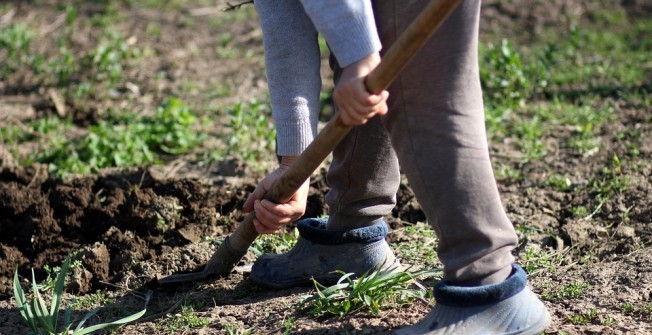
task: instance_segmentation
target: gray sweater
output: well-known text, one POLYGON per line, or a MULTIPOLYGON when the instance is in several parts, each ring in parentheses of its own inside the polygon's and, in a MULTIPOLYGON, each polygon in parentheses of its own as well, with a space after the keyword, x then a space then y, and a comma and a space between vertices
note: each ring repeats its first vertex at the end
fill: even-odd
POLYGON ((281 156, 295 156, 300 154, 313 139, 317 132, 321 85, 320 68, 320 56, 317 35, 321 33, 341 66, 345 67, 379 50, 381 46, 377 32, 370 0, 339 0, 335 1, 317 0, 256 0, 255 5, 259 14, 263 35, 268 83, 274 120, 277 131, 277 154, 281 156))

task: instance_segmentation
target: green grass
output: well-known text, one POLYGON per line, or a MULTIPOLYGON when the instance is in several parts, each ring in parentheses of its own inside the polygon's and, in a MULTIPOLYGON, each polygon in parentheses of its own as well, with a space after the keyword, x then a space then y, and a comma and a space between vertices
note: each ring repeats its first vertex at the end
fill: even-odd
POLYGON ((417 278, 440 276, 438 271, 393 272, 385 270, 377 270, 364 274, 355 280, 353 273, 345 273, 337 270, 342 276, 336 284, 331 286, 325 286, 314 280, 316 293, 302 297, 298 304, 297 308, 314 316, 328 315, 341 317, 356 312, 365 312, 376 317, 382 309, 393 308, 412 303, 416 299, 431 299, 431 291, 418 283, 417 278))
POLYGON ((299 233, 297 228, 294 228, 291 233, 273 234, 265 234, 260 236, 254 241, 249 250, 253 252, 255 256, 259 256, 265 253, 271 253, 278 254, 287 252, 291 250, 299 239, 299 233))
POLYGON ((102 121, 97 125, 89 127, 87 134, 73 141, 69 141, 61 137, 55 137, 37 156, 40 162, 49 164, 51 172, 61 175, 72 173, 86 174, 95 172, 108 167, 123 167, 159 163, 161 154, 178 154, 186 152, 201 144, 204 138, 201 132, 196 131, 197 118, 188 107, 176 99, 171 98, 165 103, 157 108, 153 116, 135 116, 127 113, 124 120, 116 120, 102 121))
MULTIPOLYGON (((612 29, 603 29, 599 25, 582 27, 574 26, 560 34, 558 28, 550 28, 541 34, 541 38, 527 45, 517 45, 510 40, 486 41, 480 47, 481 77, 487 109, 486 122, 490 139, 499 140, 506 136, 515 137, 517 147, 522 153, 522 161, 541 159, 548 153, 545 143, 541 143, 542 138, 553 138, 561 131, 571 131, 565 146, 581 155, 600 149, 601 126, 613 120, 614 112, 611 100, 605 98, 629 98, 633 103, 644 107, 650 105, 649 79, 652 72, 648 60, 652 58, 652 19, 641 19, 630 23, 619 19, 612 19, 622 23, 612 29)), ((600 14, 606 17, 617 17, 622 14, 604 13, 600 14)))
POLYGON ((248 162, 257 162, 269 157, 271 153, 275 153, 275 146, 276 132, 271 117, 271 108, 269 104, 252 100, 247 103, 238 103, 228 108, 227 113, 229 120, 228 128, 232 131, 228 136, 226 145, 227 149, 226 154, 239 156, 248 162))
POLYGON ((166 319, 156 325, 156 328, 170 334, 175 334, 181 331, 184 333, 196 328, 200 328, 209 324, 209 319, 198 314, 195 310, 196 307, 191 304, 186 302, 187 303, 182 304, 180 312, 175 314, 168 314, 166 319))
POLYGON ((643 304, 639 303, 635 303, 625 302, 621 304, 620 308, 625 314, 637 316, 652 321, 652 303, 645 303, 643 304))
POLYGON ((403 232, 406 235, 401 237, 401 240, 406 242, 398 242, 393 244, 397 251, 398 256, 402 259, 404 263, 411 264, 414 266, 421 266, 427 264, 428 267, 439 262, 438 256, 436 250, 437 240, 435 232, 427 223, 418 223, 413 225, 405 225, 403 232), (420 243, 414 243, 414 240, 418 240, 420 243))
POLYGON ((569 323, 577 325, 593 323, 598 321, 598 313, 596 309, 592 308, 587 311, 588 312, 579 313, 575 313, 567 318, 567 320, 569 323))
POLYGON ((528 247, 519 258, 519 261, 526 271, 526 272, 532 276, 543 271, 553 271, 563 263, 564 257, 558 251, 550 249, 550 250, 528 247))
POLYGON ((553 302, 558 302, 563 301, 569 299, 575 299, 583 295, 585 291, 589 286, 589 284, 585 282, 574 282, 563 286, 558 289, 554 291, 547 291, 542 293, 541 296, 542 299, 553 302))

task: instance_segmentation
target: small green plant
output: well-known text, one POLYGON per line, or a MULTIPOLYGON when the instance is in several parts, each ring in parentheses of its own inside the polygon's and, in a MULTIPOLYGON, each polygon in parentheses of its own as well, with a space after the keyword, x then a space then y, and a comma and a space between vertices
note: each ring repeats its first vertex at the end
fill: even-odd
POLYGON ((252 99, 249 103, 238 103, 234 105, 227 111, 230 119, 229 127, 232 131, 227 140, 227 154, 239 156, 248 162, 252 162, 259 161, 267 155, 274 152, 276 136, 276 131, 271 118, 271 110, 268 104, 264 104, 252 99))
POLYGON ((76 299, 72 304, 72 308, 88 308, 109 303, 114 303, 114 300, 108 297, 107 293, 99 290, 94 293, 90 294, 86 294, 84 297, 76 299))
POLYGON ((299 233, 297 228, 294 228, 291 233, 275 234, 266 234, 261 236, 254 241, 250 249, 257 257, 265 253, 273 253, 278 254, 287 252, 293 248, 299 237, 299 233))
MULTIPOLYGON (((112 322, 98 324, 85 328, 84 325, 92 316, 96 315, 100 308, 96 308, 86 314, 74 329, 72 328, 75 321, 71 321, 72 311, 72 304, 68 306, 65 312, 63 321, 61 326, 59 326, 59 317, 66 274, 70 266, 70 259, 67 259, 62 265, 57 277, 53 291, 50 308, 47 307, 37 284, 33 271, 32 272, 32 289, 34 296, 30 304, 20 283, 17 269, 15 272, 13 286, 15 300, 22 317, 28 325, 34 335, 46 334, 51 335, 65 334, 80 335, 86 334, 109 327, 122 325, 136 320, 146 313, 146 308, 139 312, 112 322)), ((146 305, 149 299, 149 294, 146 303, 146 305)))
POLYGON ((29 64, 32 56, 30 54, 29 50, 34 34, 31 28, 25 24, 21 23, 18 23, 4 28, 0 28, 0 60, 3 64, 0 67, 0 78, 6 78, 6 76, 16 71, 22 67, 29 64))
POLYGON ((545 186, 552 186, 556 190, 562 192, 566 192, 570 191, 573 184, 569 177, 564 174, 558 174, 554 173, 548 177, 545 181, 545 186))
POLYGON ((543 250, 536 248, 530 247, 525 249, 524 253, 520 260, 523 262, 524 269, 532 276, 542 271, 553 270, 558 266, 562 264, 564 258, 560 253, 555 250, 543 250))
POLYGON ((195 308, 192 304, 184 303, 181 307, 180 313, 174 314, 168 314, 167 319, 162 324, 157 327, 171 334, 173 334, 179 331, 188 331, 192 329, 204 326, 209 324, 208 318, 199 316, 195 310, 195 308))
POLYGON ((199 145, 205 138, 204 134, 194 129, 197 119, 187 106, 174 98, 170 98, 167 102, 158 107, 152 117, 134 117, 123 120, 115 120, 103 121, 96 125, 88 128, 88 134, 72 142, 55 137, 46 150, 38 154, 38 161, 49 164, 52 172, 62 175, 73 173, 87 174, 109 167, 123 167, 145 165, 159 162, 159 153, 166 154, 181 154, 199 145))
POLYGON ((391 304, 403 304, 410 303, 415 299, 429 298, 430 291, 418 283, 416 279, 422 277, 434 277, 439 275, 439 271, 425 270, 410 272, 399 271, 395 272, 388 270, 377 270, 364 274, 357 279, 353 278, 354 274, 335 271, 343 275, 334 286, 325 286, 314 280, 316 293, 302 297, 297 308, 302 311, 307 311, 314 316, 333 315, 341 317, 364 309, 373 315, 378 315, 381 309, 391 304))
POLYGON ((585 290, 589 287, 589 284, 585 282, 576 282, 563 286, 555 291, 545 292, 541 294, 541 298, 548 301, 561 301, 565 299, 574 299, 579 297, 584 294, 585 290))
POLYGON ((639 304, 634 304, 629 302, 621 303, 621 310, 626 314, 639 316, 647 319, 652 321, 652 303, 644 304, 643 305, 639 304))
POLYGON ((403 260, 416 266, 420 264, 434 264, 439 261, 436 249, 437 238, 434 230, 428 225, 424 223, 419 223, 412 225, 405 225, 404 232, 410 241, 406 243, 397 243, 395 246, 398 253, 403 260), (419 243, 413 243, 412 239, 416 239, 420 241, 419 243))
POLYGON ((585 313, 576 313, 572 315, 567 318, 568 322, 569 322, 576 325, 592 323, 599 321, 598 316, 597 309, 593 308, 591 308, 585 313))
POLYGON ((588 186, 591 193, 593 193, 598 201, 607 201, 611 199, 616 195, 622 193, 629 185, 630 179, 623 171, 624 168, 623 163, 615 153, 609 165, 602 168, 600 176, 591 179, 588 186))
POLYGON ((490 107, 512 108, 520 105, 534 92, 547 86, 549 79, 549 66, 553 61, 551 52, 544 52, 540 58, 531 57, 530 64, 525 64, 524 57, 522 53, 515 49, 510 41, 504 39, 498 44, 490 44, 481 47, 481 57, 480 77, 485 95, 490 107))
POLYGON ((283 320, 283 326, 284 330, 283 334, 285 335, 290 334, 292 330, 295 327, 296 323, 296 319, 293 317, 291 316, 283 320))

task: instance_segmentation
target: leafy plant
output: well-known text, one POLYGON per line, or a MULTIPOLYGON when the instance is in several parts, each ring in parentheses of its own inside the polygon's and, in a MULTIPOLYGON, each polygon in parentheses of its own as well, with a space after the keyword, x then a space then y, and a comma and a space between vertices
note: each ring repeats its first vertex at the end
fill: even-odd
POLYGON ((528 96, 531 84, 525 74, 525 69, 521 54, 513 48, 512 44, 504 38, 499 45, 491 44, 482 49, 482 59, 483 63, 480 69, 481 80, 485 94, 489 99, 490 104, 501 105, 511 105, 520 103, 528 96))
POLYGON ((415 280, 420 277, 432 277, 440 275, 438 271, 424 270, 412 272, 386 270, 377 270, 366 273, 356 279, 352 278, 355 274, 338 271, 342 276, 335 285, 326 287, 313 279, 316 293, 302 297, 297 308, 303 311, 307 311, 314 316, 330 315, 343 316, 366 308, 372 315, 378 315, 381 308, 386 307, 388 303, 400 304, 409 303, 415 299, 421 299, 429 297, 430 291, 415 280))
POLYGON ((47 307, 39 289, 32 269, 32 289, 34 296, 30 304, 21 285, 18 275, 18 271, 15 272, 13 287, 15 300, 22 317, 28 325, 34 335, 39 335, 44 333, 50 335, 64 334, 81 335, 86 334, 109 327, 122 325, 136 320, 146 313, 146 308, 139 312, 112 322, 98 324, 85 328, 84 325, 92 316, 96 315, 100 308, 96 308, 86 314, 74 329, 72 329, 74 321, 71 321, 72 311, 72 305, 69 305, 65 311, 64 318, 61 327, 59 327, 59 317, 64 289, 65 278, 70 265, 70 259, 67 259, 62 265, 56 280, 52 296, 50 308, 47 307))
POLYGON ((585 313, 575 313, 567 318, 567 319, 570 323, 578 325, 581 324, 585 324, 592 323, 598 321, 599 321, 598 316, 597 309, 593 308, 591 308, 585 313))
POLYGON ((562 254, 555 250, 541 250, 537 248, 529 247, 525 251, 520 260, 521 260, 526 271, 532 276, 542 271, 549 270, 553 270, 563 262, 564 258, 562 254))
POLYGON ((278 254, 287 252, 293 248, 299 237, 299 233, 297 228, 294 228, 291 233, 279 234, 266 234, 262 235, 254 241, 250 249, 257 257, 265 253, 273 253, 278 254))
POLYGON ((573 299, 581 296, 584 292, 589 286, 589 284, 585 282, 576 282, 563 286, 555 291, 545 292, 541 294, 541 298, 548 301, 560 301, 566 299, 573 299))
POLYGON ((238 103, 232 106, 228 111, 230 119, 229 127, 232 132, 227 140, 228 149, 226 153, 240 156, 246 161, 258 161, 270 153, 274 151, 276 136, 276 131, 270 118, 271 112, 269 105, 253 100, 248 103, 238 103))
POLYGON ((29 50, 34 34, 31 28, 25 24, 22 23, 18 23, 4 28, 0 28, 0 58, 3 64, 0 68, 0 74, 3 78, 29 63, 31 57, 29 50))
POLYGON ((88 128, 88 133, 75 141, 71 142, 60 139, 49 144, 49 148, 40 153, 39 160, 44 163, 50 163, 50 171, 60 174, 77 173, 87 174, 109 167, 120 167, 135 166, 159 162, 159 153, 170 154, 181 154, 199 145, 204 139, 204 135, 194 129, 197 119, 187 106, 174 98, 170 98, 167 102, 158 107, 152 117, 135 117, 117 121, 102 121, 98 124, 88 128))
POLYGON ((166 321, 157 327, 169 333, 174 333, 181 330, 187 331, 193 328, 201 327, 209 324, 208 318, 199 316, 197 314, 194 307, 190 304, 184 303, 181 307, 181 313, 175 314, 168 314, 166 321))

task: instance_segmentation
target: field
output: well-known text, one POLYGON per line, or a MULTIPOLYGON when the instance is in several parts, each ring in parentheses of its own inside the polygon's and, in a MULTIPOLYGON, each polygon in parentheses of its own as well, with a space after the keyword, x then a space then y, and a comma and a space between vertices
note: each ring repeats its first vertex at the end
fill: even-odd
MULTIPOLYGON (((155 278, 200 267, 242 219, 241 205, 264 173, 275 166, 274 135, 265 76, 261 31, 252 4, 226 11, 227 3, 204 0, 105 0, 83 1, 32 0, 0 3, 0 306, 0 334, 30 334, 17 306, 13 288, 15 270, 30 300, 33 269, 38 289, 49 302, 64 260, 71 258, 61 310, 70 307, 74 319, 99 306, 99 312, 87 320, 87 326, 116 320, 147 308, 143 316, 127 325, 103 331, 113 334, 385 334, 421 319, 435 302, 426 288, 438 280, 437 240, 405 179, 398 193, 398 204, 388 220, 392 229, 388 239, 401 261, 413 271, 424 270, 418 281, 400 280, 379 290, 364 292, 367 301, 346 290, 302 304, 304 297, 315 296, 320 286, 270 291, 250 282, 246 267, 264 252, 287 252, 297 240, 296 228, 289 226, 285 234, 258 238, 235 272, 227 277, 166 289, 155 285, 155 278)), ((486 0, 483 4, 480 57, 490 151, 504 206, 521 239, 514 255, 530 275, 530 284, 549 307, 554 321, 545 334, 652 334, 652 5, 645 1, 560 1, 486 0)), ((326 164, 312 176, 307 217, 325 215, 326 164)), ((326 46, 323 42, 322 121, 332 116, 331 83, 326 46)))

